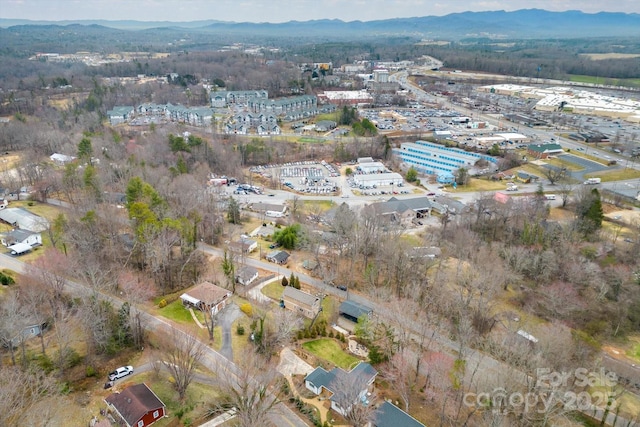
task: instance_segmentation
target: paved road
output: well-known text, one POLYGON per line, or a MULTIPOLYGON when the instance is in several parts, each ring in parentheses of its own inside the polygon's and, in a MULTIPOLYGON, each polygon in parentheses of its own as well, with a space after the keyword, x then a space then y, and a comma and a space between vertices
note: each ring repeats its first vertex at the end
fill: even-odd
MULTIPOLYGON (((473 372, 475 379, 481 382, 486 379, 505 378, 505 373, 508 373, 511 380, 524 384, 528 384, 530 380, 527 374, 512 368, 511 366, 499 361, 488 355, 468 348, 466 357, 468 372, 473 372)), ((372 308, 377 315, 387 320, 395 318, 387 308, 368 299, 361 295, 350 292, 341 291, 336 288, 327 285, 321 280, 295 272, 302 282, 312 286, 326 295, 332 295, 342 299, 349 299, 372 308)), ((432 330, 433 331, 425 331, 425 335, 432 337, 435 345, 454 355, 458 354, 460 345, 454 341, 432 330)), ((248 265, 265 270, 288 276, 293 271, 282 266, 256 259, 248 258, 244 261, 248 265)), ((607 425, 624 425, 628 427, 640 427, 640 423, 609 413, 607 419, 607 425)), ((201 243, 199 249, 208 254, 220 257, 224 256, 224 251, 201 243)), ((589 412, 590 416, 594 410, 600 420, 604 415, 604 411, 593 407, 589 412)), ((409 333, 411 339, 418 340, 418 334, 412 327, 409 333)))
MULTIPOLYGON (((203 342, 205 353, 200 363, 212 372, 225 372, 229 375, 235 375, 239 372, 237 366, 219 353, 212 349, 203 342)), ((272 424, 278 427, 308 427, 309 424, 304 421, 295 413, 281 402, 270 415, 269 418, 272 424)), ((158 333, 171 334, 174 327, 169 321, 152 315, 141 309, 143 323, 146 329, 158 333)), ((12 270, 19 273, 24 273, 26 269, 27 264, 15 258, 4 254, 0 254, 0 268, 4 268, 12 270)), ((76 296, 90 296, 92 291, 83 285, 75 281, 67 280, 65 285, 66 291, 76 296)), ((101 293, 102 297, 111 301, 116 308, 119 308, 124 301, 113 296, 101 293)), ((178 339, 186 339, 188 334, 176 328, 178 339)))

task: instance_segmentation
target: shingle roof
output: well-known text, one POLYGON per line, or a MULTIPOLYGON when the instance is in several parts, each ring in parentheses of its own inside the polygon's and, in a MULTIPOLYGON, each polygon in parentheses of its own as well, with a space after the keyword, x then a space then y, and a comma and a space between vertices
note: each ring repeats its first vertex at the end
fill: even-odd
POLYGON ((323 387, 327 390, 334 394, 330 400, 335 400, 335 393, 339 390, 332 389, 332 385, 343 379, 345 384, 358 384, 364 387, 375 378, 378 372, 373 366, 365 362, 359 362, 358 365, 348 372, 342 369, 337 367, 328 372, 321 367, 317 368, 306 376, 304 380, 311 383, 317 388, 323 387))
POLYGON ((224 299, 232 293, 228 290, 207 281, 205 281, 188 291, 182 295, 187 295, 200 301, 208 305, 212 305, 216 304, 224 299))
POLYGON ((385 401, 377 410, 375 413, 375 418, 372 424, 376 427, 396 427, 400 426, 405 427, 425 427, 423 424, 399 408, 389 402, 385 401))
POLYGON ((147 412, 156 410, 165 406, 163 402, 143 383, 130 386, 119 393, 114 393, 108 396, 105 401, 114 407, 126 421, 129 426, 135 425, 147 412))
POLYGON ((306 305, 312 307, 319 298, 313 295, 289 286, 284 288, 283 296, 295 301, 306 305))
POLYGON ((0 219, 12 225, 17 224, 22 229, 23 229, 35 232, 40 232, 46 230, 49 226, 48 220, 25 209, 21 208, 6 208, 0 211, 0 219))
POLYGON ((342 303, 339 308, 340 314, 346 314, 351 317, 358 319, 363 315, 368 315, 372 313, 372 309, 368 307, 353 301, 347 300, 342 303))

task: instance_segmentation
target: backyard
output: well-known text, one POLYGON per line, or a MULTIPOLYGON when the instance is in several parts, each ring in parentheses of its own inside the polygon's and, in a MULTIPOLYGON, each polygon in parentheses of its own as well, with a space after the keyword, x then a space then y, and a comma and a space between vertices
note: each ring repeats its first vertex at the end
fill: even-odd
POLYGON ((358 363, 361 360, 345 352, 337 341, 331 338, 322 338, 307 342, 301 345, 306 350, 320 359, 325 360, 337 366, 346 370, 350 369, 358 363))

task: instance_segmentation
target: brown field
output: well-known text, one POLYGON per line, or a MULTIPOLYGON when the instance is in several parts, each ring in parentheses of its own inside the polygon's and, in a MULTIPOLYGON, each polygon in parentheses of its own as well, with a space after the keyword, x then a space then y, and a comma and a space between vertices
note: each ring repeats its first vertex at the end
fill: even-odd
POLYGON ((640 54, 634 54, 612 53, 591 53, 587 54, 580 54, 592 60, 601 60, 622 59, 628 59, 633 58, 640 57, 640 54))

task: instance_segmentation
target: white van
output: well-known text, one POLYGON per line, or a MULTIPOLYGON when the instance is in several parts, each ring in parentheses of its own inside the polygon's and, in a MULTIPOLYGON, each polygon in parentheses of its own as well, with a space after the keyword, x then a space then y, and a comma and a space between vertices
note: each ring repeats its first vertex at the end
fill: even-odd
POLYGON ((556 195, 554 194, 546 194, 545 196, 546 200, 556 200, 556 195))

